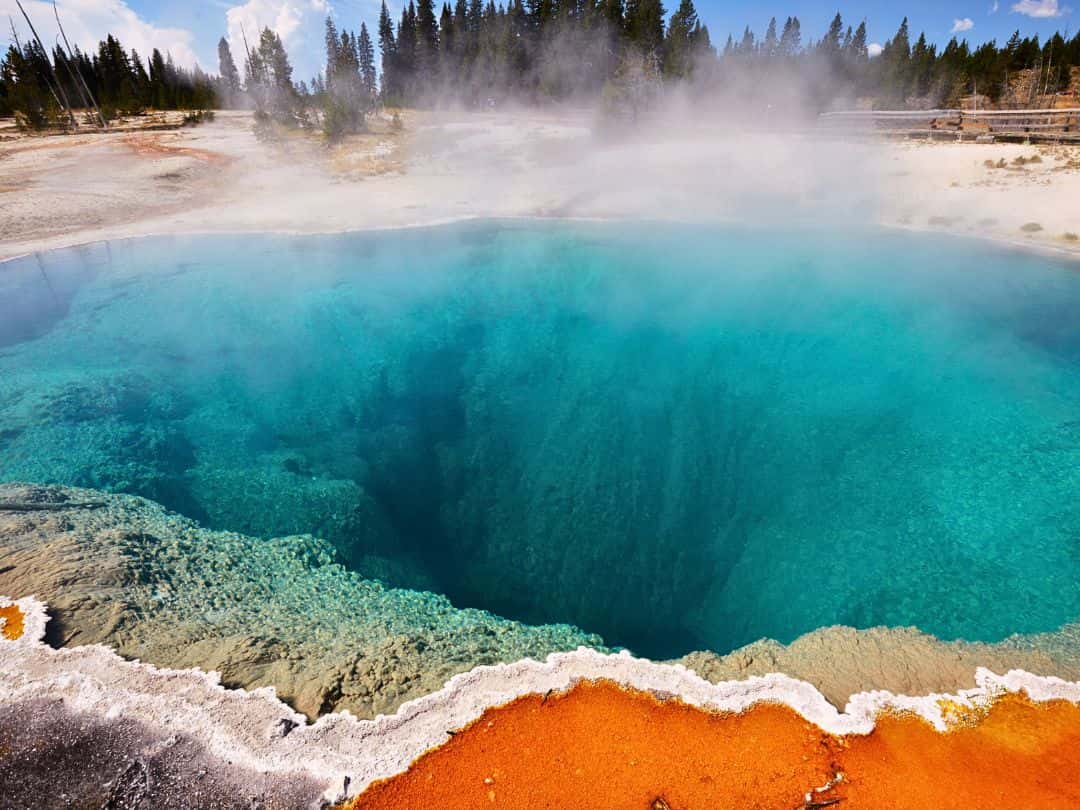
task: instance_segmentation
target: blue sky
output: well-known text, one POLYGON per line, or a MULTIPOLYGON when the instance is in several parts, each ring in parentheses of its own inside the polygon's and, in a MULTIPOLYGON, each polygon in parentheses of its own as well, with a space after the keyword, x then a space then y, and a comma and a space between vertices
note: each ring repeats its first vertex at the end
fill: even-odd
POLYGON ((894 35, 905 15, 909 18, 913 39, 923 30, 932 42, 945 44, 954 34, 980 43, 990 39, 1006 40, 1018 28, 1024 35, 1037 34, 1041 36, 1067 28, 1075 16, 1065 2, 1029 2, 1023 5, 1015 0, 959 0, 952 2, 913 0, 902 2, 879 0, 837 6, 836 1, 800 0, 764 4, 734 3, 721 0, 702 0, 698 4, 699 14, 709 26, 714 42, 721 44, 729 32, 738 36, 748 23, 760 36, 772 15, 781 21, 789 15, 799 16, 806 39, 808 34, 816 39, 821 37, 838 10, 846 23, 855 26, 864 19, 867 23, 871 42, 882 43, 894 35))
MULTIPOLYGON (((135 47, 145 55, 153 45, 170 51, 179 64, 199 63, 212 73, 217 71, 216 43, 223 34, 231 40, 239 64, 242 55, 241 24, 250 37, 259 27, 270 26, 281 34, 293 60, 297 79, 308 79, 319 69, 323 20, 330 10, 344 27, 357 27, 362 19, 373 29, 378 17, 378 0, 57 0, 70 38, 90 47, 108 30, 117 33, 126 47, 135 47)), ((709 27, 715 44, 722 45, 729 32, 738 37, 747 24, 761 36, 771 17, 799 16, 805 38, 820 38, 838 9, 849 24, 867 21, 871 43, 883 43, 895 33, 904 14, 909 17, 913 36, 924 30, 932 41, 945 44, 955 31, 973 42, 1007 39, 1015 29, 1044 37, 1056 30, 1076 30, 1079 14, 1068 5, 1079 0, 961 0, 953 2, 871 0, 837 7, 834 0, 787 0, 768 4, 714 0, 696 0, 699 15, 709 27)), ((27 0, 26 4, 43 38, 50 39, 56 34, 50 4, 44 0, 27 0)), ((20 18, 13 0, 0 0, 0 14, 20 18)), ((387 0, 392 11, 399 11, 401 0, 387 0)), ((670 12, 678 0, 664 0, 670 12)))

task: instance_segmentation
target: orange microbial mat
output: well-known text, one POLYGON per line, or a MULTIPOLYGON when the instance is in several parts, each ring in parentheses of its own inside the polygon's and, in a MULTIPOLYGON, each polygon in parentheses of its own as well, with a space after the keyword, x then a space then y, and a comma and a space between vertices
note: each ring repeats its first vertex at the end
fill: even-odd
POLYGON ((973 808, 1010 806, 1030 808, 1080 808, 1080 707, 1065 701, 1037 704, 1020 695, 1005 695, 984 711, 954 712, 956 727, 943 734, 916 715, 883 714, 871 735, 833 736, 781 704, 758 704, 741 714, 717 714, 605 682, 587 682, 562 695, 527 696, 486 712, 481 718, 417 760, 406 773, 372 785, 349 805, 354 809, 441 810, 460 808, 624 808, 638 810, 715 810, 719 808, 873 808, 973 808))

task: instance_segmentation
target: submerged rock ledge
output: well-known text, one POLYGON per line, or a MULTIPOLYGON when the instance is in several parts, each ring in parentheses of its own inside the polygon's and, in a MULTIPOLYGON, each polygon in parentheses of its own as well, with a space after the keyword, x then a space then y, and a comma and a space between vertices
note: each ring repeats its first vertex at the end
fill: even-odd
MULTIPOLYGON (((310 718, 342 709, 364 718, 394 712, 406 701, 434 692, 454 675, 481 665, 535 658, 584 646, 607 652, 600 638, 567 625, 531 626, 504 620, 483 611, 455 609, 445 598, 431 593, 388 588, 334 563, 330 545, 307 536, 262 540, 232 533, 209 531, 142 498, 59 486, 0 484, 0 548, 0 592, 16 597, 32 595, 50 604, 48 643, 57 647, 102 643, 124 656, 164 667, 216 670, 227 687, 274 687, 279 697, 310 718)), ((978 666, 1001 672, 1015 669, 1080 681, 1080 623, 1052 633, 1012 637, 996 644, 945 642, 911 628, 822 628, 785 645, 765 639, 728 654, 695 652, 677 661, 714 683, 780 671, 812 684, 837 708, 853 694, 880 689, 903 695, 947 692, 969 687, 978 666)))
POLYGON ((906 697, 879 691, 855 695, 841 713, 810 684, 779 674, 711 685, 684 667, 586 649, 549 655, 547 660, 479 667, 454 677, 440 691, 403 704, 395 714, 361 721, 346 713, 329 714, 311 724, 276 698, 272 689, 227 690, 212 672, 170 670, 124 660, 101 644, 57 650, 44 644, 46 607, 35 599, 0 599, 0 606, 16 606, 24 628, 17 638, 0 640, 0 743, 0 784, 11 807, 33 807, 60 789, 76 790, 82 799, 104 798, 106 806, 151 798, 156 806, 273 807, 320 806, 356 795, 377 782, 403 773, 427 751, 434 751, 496 707, 533 695, 538 706, 580 693, 582 683, 608 684, 632 691, 627 699, 667 702, 723 719, 784 709, 833 738, 872 734, 883 716, 910 714, 928 722, 939 732, 988 721, 998 703, 1022 692, 1022 705, 1045 704, 1059 712, 1035 734, 1055 753, 1079 750, 1070 741, 1080 737, 1080 684, 1016 671, 1000 676, 979 668, 976 687, 955 694, 906 697), (64 788, 57 788, 57 767, 64 767, 64 788))
POLYGON ((50 604, 49 644, 60 647, 102 643, 127 658, 175 668, 195 667, 219 672, 225 685, 246 688, 273 686, 280 697, 309 718, 344 708, 363 718, 393 712, 404 702, 439 689, 453 675, 481 664, 511 661, 584 645, 602 648, 600 639, 567 625, 531 626, 504 620, 480 610, 457 610, 442 595, 389 588, 336 565, 331 545, 306 535, 263 540, 233 533, 209 531, 142 498, 65 487, 0 484, 0 592, 16 597, 33 595, 50 604))
MULTIPOLYGON (((450 677, 478 665, 513 661, 586 646, 606 651, 600 638, 567 625, 534 627, 501 619, 483 611, 456 609, 441 595, 389 588, 336 565, 330 545, 305 535, 265 541, 233 533, 209 531, 142 498, 57 486, 2 484, 0 502, 21 508, 0 511, 0 594, 33 595, 49 603, 52 619, 48 641, 53 647, 104 643, 124 656, 166 667, 195 667, 220 672, 225 685, 243 687, 275 686, 278 695, 309 718, 345 708, 362 718, 395 711, 403 702, 437 690, 450 677)), ((980 666, 997 671, 1016 669, 1080 680, 1080 625, 1072 624, 1052 633, 1013 637, 997 644, 945 642, 911 628, 823 628, 786 645, 765 639, 726 655, 698 651, 679 660, 707 680, 721 681, 780 671, 814 684, 835 706, 843 706, 851 694, 880 688, 907 695, 970 687, 973 672, 980 666)))

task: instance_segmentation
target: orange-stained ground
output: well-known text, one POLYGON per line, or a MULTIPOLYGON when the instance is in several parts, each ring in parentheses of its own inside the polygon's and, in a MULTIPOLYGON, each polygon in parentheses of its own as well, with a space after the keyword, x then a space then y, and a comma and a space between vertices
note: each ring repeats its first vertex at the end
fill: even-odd
POLYGON ((869 736, 836 737, 825 733, 782 705, 760 704, 740 715, 714 714, 601 682, 582 684, 564 695, 528 696, 485 713, 480 720, 451 736, 446 744, 422 756, 406 773, 372 786, 351 803, 351 809, 444 810, 463 808, 690 810, 765 808, 772 810, 827 807, 884 809, 891 808, 1080 808, 1080 707, 1064 701, 1037 705, 1018 695, 1002 697, 989 710, 944 735, 916 716, 883 716, 869 736), (840 772, 843 780, 805 801, 808 790, 829 783, 840 772))
POLYGON ((22 636, 24 629, 24 615, 17 605, 12 604, 0 607, 0 617, 5 620, 3 624, 2 631, 4 637, 10 640, 16 640, 22 636))

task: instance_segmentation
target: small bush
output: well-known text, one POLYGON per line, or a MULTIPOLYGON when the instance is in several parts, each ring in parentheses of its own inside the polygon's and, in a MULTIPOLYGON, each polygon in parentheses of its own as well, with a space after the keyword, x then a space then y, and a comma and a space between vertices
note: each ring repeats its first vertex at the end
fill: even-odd
POLYGON ((196 126, 202 123, 214 121, 215 115, 213 110, 198 110, 185 113, 183 121, 183 126, 196 126))
POLYGON ((1013 166, 1022 167, 1031 164, 1037 164, 1042 163, 1042 159, 1040 155, 1036 154, 1029 157, 1019 156, 1013 160, 1013 166))
POLYGON ((1027 223, 1021 227, 1021 231, 1028 233, 1035 233, 1039 232, 1043 230, 1043 226, 1040 224, 1035 222, 1027 223))
POLYGON ((928 223, 930 226, 943 227, 949 227, 956 223, 957 219, 953 217, 937 216, 933 216, 928 219, 928 223))

